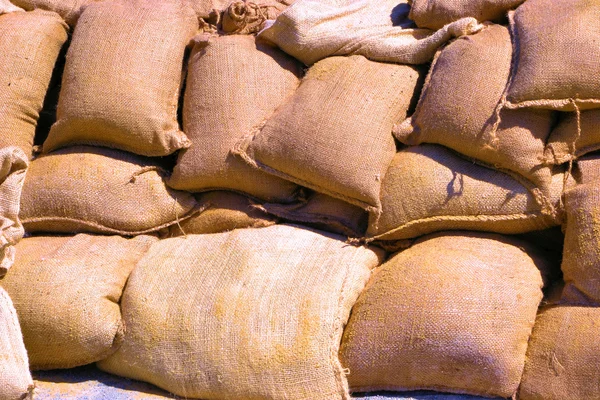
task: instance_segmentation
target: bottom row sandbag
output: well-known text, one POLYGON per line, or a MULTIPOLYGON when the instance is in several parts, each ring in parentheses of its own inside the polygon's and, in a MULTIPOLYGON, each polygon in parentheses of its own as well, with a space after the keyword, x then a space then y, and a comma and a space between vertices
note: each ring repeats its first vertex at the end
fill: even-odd
POLYGON ((123 344, 116 353, 97 364, 101 369, 118 375, 149 382, 180 396, 207 399, 349 399, 346 377, 338 358, 340 340, 351 308, 370 276, 371 270, 381 262, 383 252, 374 248, 351 246, 342 237, 289 225, 275 225, 259 229, 239 229, 226 233, 166 239, 154 244, 132 273, 123 295, 122 309, 126 330, 123 344))
POLYGON ((435 234, 422 238, 410 248, 394 255, 376 271, 354 307, 343 337, 340 353, 343 366, 349 369, 350 390, 359 392, 385 390, 397 391, 430 390, 488 396, 511 397, 517 392, 523 369, 528 342, 534 323, 538 306, 543 296, 543 280, 552 270, 545 254, 523 241, 495 234, 455 232, 435 234))

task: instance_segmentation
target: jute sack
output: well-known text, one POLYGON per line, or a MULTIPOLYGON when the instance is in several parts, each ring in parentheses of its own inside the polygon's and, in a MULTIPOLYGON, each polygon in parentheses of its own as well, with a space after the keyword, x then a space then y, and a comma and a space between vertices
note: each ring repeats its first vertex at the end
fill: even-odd
POLYGON ((478 161, 502 170, 525 177, 547 197, 552 178, 551 168, 543 165, 544 149, 553 124, 553 112, 549 110, 501 110, 501 121, 498 127, 493 126, 496 110, 503 94, 510 72, 512 45, 508 28, 493 24, 484 26, 482 31, 474 35, 458 38, 438 53, 433 63, 414 114, 401 124, 395 126, 394 134, 399 141, 406 144, 434 143, 443 145, 478 161))
POLYGON ((198 22, 192 9, 180 1, 124 0, 110 0, 91 4, 86 7, 79 20, 68 51, 57 112, 57 121, 52 127, 43 147, 44 152, 75 144, 98 145, 116 148, 147 156, 163 156, 189 146, 190 142, 180 129, 177 120, 177 110, 182 74, 182 65, 186 46, 198 27, 198 22))
POLYGON ((502 22, 506 17, 507 11, 516 7, 521 4, 525 0, 469 0, 465 1, 447 0, 410 0, 411 6, 409 16, 420 28, 440 29, 445 25, 465 17, 472 17, 481 22, 486 21, 493 21, 502 22))
POLYGON ((55 12, 60 15, 65 22, 71 26, 75 26, 76 22, 80 15, 82 10, 85 5, 98 0, 9 0, 14 4, 28 11, 36 10, 37 9, 55 12))
POLYGON ((287 204, 267 203, 256 205, 255 207, 269 214, 276 216, 285 220, 311 226, 322 230, 341 234, 352 237, 363 237, 367 229, 368 217, 368 213, 361 208, 335 198, 316 192, 311 192, 306 197, 299 199, 296 203, 287 204))
POLYGON ((540 271, 550 267, 549 263, 538 255, 536 250, 525 242, 499 235, 458 232, 432 235, 421 239, 409 249, 394 255, 376 271, 355 305, 344 333, 340 350, 342 365, 350 370, 348 377, 351 390, 359 392, 385 390, 430 390, 509 398, 518 390, 528 342, 542 295, 543 280, 540 271))
POLYGON ((309 66, 322 59, 333 56, 362 55, 371 60, 407 64, 421 64, 429 61, 440 46, 452 38, 477 32, 481 27, 474 18, 465 18, 448 25, 435 32, 428 29, 415 29, 412 21, 407 18, 409 6, 407 1, 389 0, 345 0, 333 1, 311 0, 298 0, 279 15, 275 21, 268 21, 264 30, 259 33, 259 37, 274 43, 283 50, 309 66))
POLYGON ((383 254, 373 249, 348 245, 341 236, 329 235, 289 225, 277 225, 266 228, 234 230, 228 233, 167 239, 154 244, 132 273, 123 296, 122 309, 127 329, 122 347, 112 356, 98 364, 103 371, 152 383, 181 397, 209 399, 349 399, 346 376, 337 358, 341 336, 352 306, 383 254))
MULTIPOLYGON (((391 240, 408 239, 441 230, 465 230, 488 231, 507 234, 523 233, 559 225, 559 221, 556 215, 545 214, 535 197, 527 188, 510 176, 501 172, 475 164, 458 156, 448 149, 435 145, 421 145, 403 149, 396 154, 383 181, 381 191, 382 214, 377 225, 370 221, 368 235, 380 240, 391 240)), ((553 180, 553 204, 557 204, 563 188, 563 174, 556 174, 553 180)))
POLYGON ((577 113, 572 113, 564 114, 565 116, 551 133, 545 151, 545 158, 548 163, 559 164, 574 160, 586 154, 600 149, 600 110, 589 110, 580 113, 578 122, 578 117, 577 113))
POLYGON ((17 257, 14 266, 0 283, 12 298, 19 317, 24 339, 32 369, 44 369, 67 368, 91 363, 102 359, 113 353, 122 342, 125 327, 122 322, 119 301, 127 279, 137 262, 158 238, 148 236, 140 236, 130 239, 114 236, 100 236, 81 234, 71 237, 46 236, 25 238, 17 246, 17 257))
POLYGON ((58 15, 52 12, 38 10, 30 12, 11 12, 3 15, 0 8, 0 55, 0 124, 0 147, 11 146, 19 146, 30 159, 32 152, 37 122, 52 75, 53 69, 62 46, 66 40, 68 27, 58 15))
POLYGON ((245 34, 251 34, 256 33, 263 29, 267 20, 273 20, 295 0, 278 0, 251 2, 253 1, 242 0, 244 1, 235 1, 231 2, 223 14, 221 24, 223 31, 228 33, 245 34))
POLYGON ((13 4, 8 0, 0 0, 0 15, 15 12, 25 11, 22 8, 18 7, 13 4))
POLYGON ((600 390, 598 386, 598 378, 600 374, 600 337, 597 332, 600 324, 600 308, 561 305, 543 309, 537 318, 527 352, 527 358, 518 397, 523 400, 600 399, 600 390))
POLYGON ((600 189, 599 180, 591 183, 576 186, 565 193, 566 220, 565 225, 565 240, 563 254, 562 269, 566 283, 562 298, 571 303, 600 305, 600 248, 598 244, 600 240, 600 189))
POLYGON ((6 292, 0 286, 0 360, 0 398, 8 400, 14 400, 33 399, 34 384, 30 373, 27 352, 24 345, 18 318, 10 298, 6 292))
POLYGON ((550 2, 543 0, 528 0, 515 11, 509 14, 513 36, 515 59, 511 81, 508 89, 506 106, 511 108, 530 107, 550 108, 559 110, 572 111, 576 109, 600 108, 600 82, 597 78, 600 74, 600 47, 597 42, 600 32, 600 2, 593 0, 557 0, 550 2))
POLYGON ((203 211, 185 220, 178 224, 172 225, 168 228, 167 237, 173 237, 190 234, 205 234, 225 232, 235 229, 248 228, 260 228, 276 224, 276 218, 259 209, 256 202, 245 196, 236 193, 224 191, 215 191, 201 194, 196 196, 198 204, 203 211))
POLYGON ((600 180, 600 153, 596 153, 588 154, 580 158, 578 158, 574 164, 573 173, 572 171, 573 177, 578 184, 586 184, 595 182, 600 180))
POLYGON ((264 171, 358 206, 377 214, 380 208, 379 193, 381 182, 396 151, 394 139, 391 133, 393 123, 405 118, 415 92, 418 88, 419 71, 411 66, 381 63, 368 60, 362 56, 332 57, 323 60, 311 67, 295 94, 268 119, 262 128, 252 132, 236 145, 234 151, 250 164, 264 171))
POLYGON ((260 42, 250 35, 233 35, 207 38, 203 37, 198 38, 190 57, 183 113, 184 130, 193 143, 189 149, 181 152, 168 185, 174 188, 193 192, 220 189, 229 189, 245 192, 255 197, 271 201, 292 201, 297 185, 255 169, 230 153, 230 149, 255 126, 271 116, 277 107, 293 94, 300 82, 301 69, 296 61, 279 50, 260 42))
POLYGON ((24 236, 24 229, 19 218, 19 214, 23 184, 28 167, 28 160, 22 150, 16 147, 5 147, 0 149, 0 278, 2 278, 13 264, 15 256, 15 250, 14 245, 24 236))
POLYGON ((20 217, 27 232, 86 232, 134 235, 156 231, 188 218, 197 211, 197 203, 192 194, 169 189, 162 179, 166 172, 160 168, 157 161, 115 150, 82 146, 59 150, 32 161, 23 188, 20 217))

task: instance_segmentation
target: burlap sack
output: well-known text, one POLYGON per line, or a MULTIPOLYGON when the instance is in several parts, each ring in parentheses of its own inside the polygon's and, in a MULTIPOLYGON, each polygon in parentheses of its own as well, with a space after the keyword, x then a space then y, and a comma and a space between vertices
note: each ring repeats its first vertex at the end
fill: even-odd
POLYGON ((37 9, 51 11, 55 12, 61 16, 64 21, 74 27, 81 13, 82 9, 85 5, 97 0, 10 0, 16 5, 28 11, 37 9))
POLYGON ((32 399, 33 394, 34 384, 30 373, 27 352, 24 345, 18 318, 10 298, 6 292, 0 286, 0 394, 0 398, 8 400, 15 400, 32 399))
MULTIPOLYGON (((535 197, 530 191, 511 176, 498 171, 474 164, 461 158, 446 148, 434 145, 423 145, 406 148, 397 153, 392 162, 383 181, 381 191, 382 214, 376 226, 371 215, 368 234, 380 240, 395 240, 411 238, 441 230, 473 230, 512 234, 548 228, 559 224, 556 214, 545 214, 535 197)), ((553 204, 557 204, 563 188, 563 174, 556 174, 553 180, 553 204)))
POLYGON ((517 391, 523 368, 528 341, 542 295, 543 280, 539 268, 546 269, 549 263, 538 255, 527 243, 498 235, 460 232, 439 234, 421 239, 412 247, 391 257, 383 266, 376 271, 354 307, 343 336, 340 354, 342 365, 349 369, 348 379, 352 391, 399 390, 431 390, 507 398, 517 391))
POLYGON ((246 34, 253 34, 258 32, 263 29, 267 20, 273 20, 295 0, 271 0, 255 2, 244 0, 242 1, 233 1, 223 13, 221 22, 222 30, 227 33, 246 34))
POLYGON ((311 226, 322 230, 341 234, 352 237, 363 237, 367 229, 368 217, 368 213, 364 210, 358 207, 335 198, 317 192, 313 192, 291 204, 266 203, 254 206, 257 208, 285 220, 311 226))
POLYGON ((124 0, 111 0, 91 4, 86 7, 79 20, 68 51, 57 112, 57 121, 52 127, 43 147, 45 153, 58 148, 78 144, 107 146, 149 156, 163 156, 190 145, 190 140, 178 129, 177 110, 182 74, 182 64, 186 45, 198 28, 198 22, 192 9, 180 1, 124 0))
POLYGON ((570 111, 600 107, 600 82, 597 78, 600 74, 600 48, 597 41, 600 34, 600 3, 593 0, 528 0, 515 11, 509 13, 515 52, 515 61, 510 85, 507 92, 508 108, 531 107, 549 108, 570 111))
POLYGON ((24 236, 24 230, 19 217, 22 190, 28 166, 27 158, 20 148, 14 147, 5 147, 0 149, 0 278, 2 278, 13 264, 15 256, 15 250, 14 245, 24 236))
POLYGON ((10 295, 19 316, 25 344, 32 369, 44 369, 67 368, 91 363, 102 359, 113 353, 121 344, 125 328, 121 319, 119 301, 127 279, 137 262, 157 239, 150 236, 139 236, 130 240, 117 236, 100 236, 80 234, 73 237, 32 237, 23 239, 17 246, 17 258, 13 267, 0 284, 10 295))
POLYGON ((160 168, 157 161, 115 150, 82 146, 59 150, 32 161, 23 188, 20 217, 27 232, 86 232, 134 235, 156 231, 188 218, 196 212, 197 203, 191 194, 170 189, 164 184, 163 177, 165 171, 160 168))
POLYGON ((370 275, 370 271, 380 262, 382 254, 366 247, 356 247, 346 244, 343 237, 321 233, 288 225, 275 225, 268 228, 237 230, 228 233, 168 239, 156 243, 132 273, 123 296, 122 309, 127 329, 123 345, 113 356, 98 364, 102 370, 123 376, 149 382, 183 397, 210 399, 349 399, 346 378, 338 359, 340 339, 351 308, 370 275))
POLYGON ((67 38, 67 26, 58 15, 52 12, 38 10, 30 12, 16 12, 0 15, 0 88, 0 147, 11 146, 18 146, 31 158, 37 122, 51 78, 54 66, 62 46, 67 38))
POLYGON ((472 17, 480 21, 493 21, 502 22, 506 17, 507 11, 516 7, 525 0, 469 0, 465 1, 447 0, 411 0, 411 6, 409 16, 421 28, 439 29, 447 24, 465 17, 472 17))
POLYGON ((564 117, 551 133, 545 151, 545 158, 548 163, 559 164, 574 160, 586 154, 600 149, 600 111, 596 110, 590 110, 581 113, 579 123, 577 113, 572 113, 564 114, 564 117))
POLYGON ((527 352, 527 358, 518 397, 522 400, 554 400, 577 399, 600 399, 600 389, 598 385, 598 378, 600 374, 600 337, 597 332, 600 324, 600 308, 569 306, 564 305, 546 308, 538 315, 527 352))
POLYGON ((0 0, 0 15, 15 12, 19 12, 24 11, 22 8, 18 7, 13 4, 8 0, 0 0))
POLYGON ((443 145, 493 167, 522 175, 548 195, 552 177, 551 168, 543 165, 544 149, 553 124, 552 110, 505 110, 501 112, 501 122, 498 128, 494 126, 496 109, 504 91, 510 72, 512 45, 508 28, 493 24, 487 26, 479 33, 457 39, 442 50, 436 57, 425 84, 415 113, 401 124, 395 126, 394 134, 398 140, 406 144, 434 143, 443 145))
POLYGON ((574 165, 573 171, 572 173, 575 180, 578 184, 586 184, 595 182, 600 180, 600 153, 596 152, 597 153, 588 154, 577 159, 574 165))
POLYGON ((180 153, 176 166, 168 183, 172 188, 197 192, 218 189, 229 189, 245 192, 253 196, 271 201, 292 201, 297 185, 255 169, 230 153, 230 149, 255 126, 271 116, 277 107, 293 94, 299 84, 301 71, 297 62, 279 50, 255 40, 253 36, 232 35, 207 39, 199 38, 195 45, 190 58, 183 114, 184 130, 193 143, 190 148, 180 153))
POLYGON ((565 193, 565 205, 566 213, 565 240, 563 253, 562 268, 566 285, 563 295, 564 299, 572 303, 600 305, 600 249, 598 245, 600 241, 600 183, 596 181, 588 184, 579 185, 565 193))
POLYGON ((215 191, 201 194, 196 196, 198 203, 203 211, 179 223, 169 227, 166 236, 171 237, 192 234, 205 234, 225 232, 235 229, 248 228, 260 228, 270 226, 276 224, 276 218, 259 209, 256 202, 242 195, 225 191, 215 191))
POLYGON ((412 21, 407 18, 409 6, 407 1, 389 0, 342 0, 336 1, 308 0, 298 0, 277 17, 276 21, 268 21, 264 30, 259 33, 259 37, 274 43, 284 51, 308 65, 330 56, 362 55, 372 60, 408 64, 421 64, 429 61, 440 46, 452 38, 477 32, 481 27, 474 18, 465 18, 455 22, 435 32, 428 29, 415 29, 412 21))
POLYGON ((378 214, 380 208, 379 193, 381 182, 396 151, 395 143, 391 132, 392 124, 405 117, 418 85, 419 71, 410 66, 381 63, 368 60, 362 56, 330 57, 319 62, 310 69, 295 94, 277 110, 261 129, 249 135, 233 150, 249 163, 262 170, 371 211, 378 214))

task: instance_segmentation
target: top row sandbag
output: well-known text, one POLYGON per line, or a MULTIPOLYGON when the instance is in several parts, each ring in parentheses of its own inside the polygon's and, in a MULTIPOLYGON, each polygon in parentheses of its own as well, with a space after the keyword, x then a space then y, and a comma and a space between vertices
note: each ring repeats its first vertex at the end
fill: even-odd
POLYGON ((147 156, 165 156, 190 145, 190 141, 179 128, 177 112, 182 76, 184 53, 187 45, 198 29, 198 21, 193 10, 182 1, 116 0, 94 3, 86 6, 76 26, 67 56, 57 111, 57 121, 52 127, 43 147, 44 152, 71 145, 97 145, 115 148, 147 156))

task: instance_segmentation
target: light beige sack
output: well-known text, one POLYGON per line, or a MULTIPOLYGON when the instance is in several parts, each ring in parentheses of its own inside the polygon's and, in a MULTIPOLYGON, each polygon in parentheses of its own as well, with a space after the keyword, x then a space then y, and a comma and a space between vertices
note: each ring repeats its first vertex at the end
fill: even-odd
POLYGON ((499 235, 459 232, 433 235, 423 238, 410 248, 393 256, 376 271, 354 307, 343 337, 340 352, 342 363, 349 371, 348 377, 351 390, 359 392, 385 390, 430 390, 507 398, 516 393, 521 378, 528 341, 542 295, 543 279, 539 269, 548 270, 552 265, 525 242, 499 235))
POLYGON ((37 9, 55 12, 61 16, 64 21, 74 27, 80 15, 82 10, 85 5, 98 0, 9 0, 16 5, 28 11, 31 11, 37 9))
POLYGON ((407 64, 421 64, 429 61, 440 46, 452 38, 477 32, 481 27, 474 18, 465 18, 448 25, 436 32, 426 29, 414 29, 414 24, 406 16, 409 7, 407 1, 389 0, 345 0, 333 1, 311 0, 298 0, 277 17, 276 21, 268 21, 264 30, 259 33, 259 37, 274 43, 284 51, 308 65, 332 56, 362 55, 371 60, 407 64))
POLYGON ((396 151, 396 147, 391 131, 393 124, 405 117, 415 92, 418 88, 419 71, 410 66, 381 63, 368 60, 362 56, 332 57, 323 60, 311 67, 295 94, 277 110, 261 129, 249 135, 237 145, 236 152, 249 163, 264 171, 358 206, 376 214, 380 210, 379 193, 381 182, 396 151))
POLYGON ((596 152, 597 153, 588 154, 582 157, 577 159, 574 164, 574 167, 572 172, 574 180, 579 184, 586 184, 595 182, 600 180, 600 153, 596 152))
POLYGON ((16 6, 8 0, 0 0, 0 15, 10 13, 16 12, 20 12, 25 11, 21 8, 16 6))
POLYGON ((600 82, 597 78, 600 74, 600 47, 597 40, 600 35, 600 2, 593 0, 528 0, 515 11, 509 14, 515 50, 515 61, 510 85, 508 89, 506 106, 511 108, 530 107, 549 108, 568 111, 579 109, 600 108, 600 82))
POLYGON ((348 246, 342 237, 287 225, 277 225, 266 228, 234 230, 228 233, 168 239, 156 243, 132 273, 123 296, 122 309, 127 329, 123 345, 114 355, 98 364, 105 371, 154 384, 182 397, 210 399, 350 399, 347 389, 346 375, 339 362, 338 353, 342 333, 352 306, 383 254, 373 248, 348 246))
MULTIPOLYGON (((381 189, 382 214, 376 226, 371 215, 368 234, 379 240, 389 241, 412 238, 441 230, 467 230, 488 231, 507 234, 523 233, 559 225, 558 214, 544 214, 535 196, 527 188, 510 176, 501 172, 478 165, 463 159, 448 149, 434 145, 421 145, 404 149, 397 153, 388 170, 381 189)), ((563 189, 563 174, 555 174, 553 181, 552 198, 549 207, 557 204, 563 189)))
POLYGON ((13 267, 0 284, 10 295, 19 316, 25 344, 32 369, 44 369, 67 368, 91 363, 102 359, 113 353, 122 342, 125 327, 121 319, 119 301, 127 279, 137 262, 157 239, 150 236, 139 236, 130 240, 116 236, 99 236, 80 234, 73 237, 46 236, 25 238, 17 246, 17 258, 13 267))
POLYGON ((279 50, 255 40, 254 36, 233 35, 198 39, 190 57, 183 112, 184 130, 193 143, 190 148, 181 152, 168 184, 173 188, 195 192, 219 189, 229 189, 243 192, 262 199, 276 202, 293 200, 297 185, 253 168, 229 152, 233 146, 253 128, 271 116, 277 107, 293 94, 300 82, 301 69, 296 61, 279 50))
POLYGON ((561 305, 543 309, 537 318, 527 352, 527 357, 519 393, 519 399, 525 400, 600 399, 600 390, 598 386, 598 378, 600 374, 600 337, 597 330, 600 325, 600 308, 561 305))
POLYGON ((24 230, 19 217, 22 190, 28 166, 28 160, 22 150, 16 147, 5 147, 0 149, 0 278, 3 277, 13 264, 15 256, 15 250, 14 245, 24 236, 24 230))
POLYGON ((501 99, 510 73, 512 46, 508 27, 491 24, 475 35, 458 38, 438 53, 431 68, 414 114, 401 124, 395 126, 394 134, 400 142, 410 145, 429 143, 441 144, 480 162, 509 173, 521 175, 533 183, 529 187, 537 187, 548 197, 552 178, 551 168, 543 165, 544 149, 553 124, 553 113, 549 110, 502 110, 500 126, 494 127, 496 110, 501 99))
POLYGON ((149 156, 163 156, 189 146, 190 142, 180 129, 177 120, 177 111, 182 74, 182 65, 186 46, 198 28, 198 22, 193 10, 182 1, 124 0, 108 0, 87 5, 79 20, 68 51, 57 112, 57 121, 52 127, 43 147, 45 153, 58 148, 78 144, 107 146, 149 156))
POLYGON ((20 217, 27 232, 84 232, 131 235, 153 232, 177 223, 191 216, 197 211, 198 205, 192 194, 170 189, 164 184, 163 177, 166 173, 160 166, 158 161, 115 150, 82 146, 59 150, 33 160, 23 188, 20 217))
POLYGON ((448 0, 411 0, 411 5, 409 18, 415 21, 417 25, 422 28, 439 29, 447 24, 465 17, 472 17, 481 22, 486 21, 494 21, 501 22, 505 19, 507 11, 516 7, 525 0, 468 0, 464 1, 448 0))
POLYGON ((196 196, 201 212, 179 223, 169 227, 166 236, 171 237, 192 234, 205 234, 226 232, 234 229, 251 228, 260 228, 276 224, 276 218, 259 209, 256 202, 249 198, 236 193, 224 191, 215 191, 201 194, 196 196))
POLYGON ((572 113, 564 114, 565 116, 551 133, 545 151, 545 158, 547 162, 555 164, 565 163, 578 158, 586 154, 600 149, 600 110, 588 110, 580 113, 579 122, 577 113, 572 113))
POLYGON ((0 394, 0 398, 8 400, 21 400, 33 398, 34 383, 30 374, 27 353, 24 345, 18 318, 10 298, 6 292, 0 286, 0 394))
POLYGON ((52 12, 38 10, 30 12, 16 12, 0 15, 0 88, 0 147, 11 146, 19 146, 31 159, 35 133, 40 111, 43 106, 45 96, 49 86, 54 66, 62 46, 67 39, 67 26, 59 16, 52 12))

